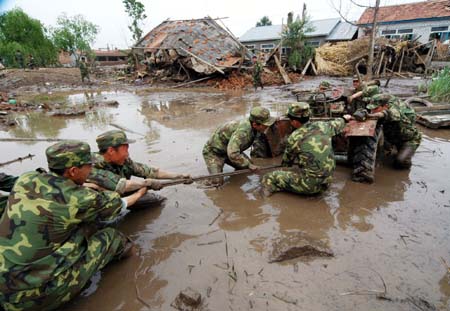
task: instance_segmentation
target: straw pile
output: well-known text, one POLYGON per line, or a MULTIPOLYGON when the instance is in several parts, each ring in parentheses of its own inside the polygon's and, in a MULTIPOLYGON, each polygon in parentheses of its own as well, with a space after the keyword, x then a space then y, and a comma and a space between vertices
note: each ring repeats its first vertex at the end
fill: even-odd
POLYGON ((341 76, 345 76, 351 74, 352 70, 351 64, 344 65, 349 57, 349 50, 347 42, 341 42, 333 45, 328 43, 316 49, 315 58, 315 63, 318 74, 322 75, 341 76))

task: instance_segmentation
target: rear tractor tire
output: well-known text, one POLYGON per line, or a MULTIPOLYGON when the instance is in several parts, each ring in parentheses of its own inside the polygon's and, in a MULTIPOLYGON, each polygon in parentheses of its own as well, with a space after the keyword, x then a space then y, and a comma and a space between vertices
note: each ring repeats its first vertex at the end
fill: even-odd
POLYGON ((373 183, 375 178, 376 161, 383 150, 384 138, 382 126, 378 126, 375 131, 375 135, 370 137, 352 137, 350 143, 350 148, 349 152, 352 156, 351 161, 353 165, 352 180, 358 182, 373 183))

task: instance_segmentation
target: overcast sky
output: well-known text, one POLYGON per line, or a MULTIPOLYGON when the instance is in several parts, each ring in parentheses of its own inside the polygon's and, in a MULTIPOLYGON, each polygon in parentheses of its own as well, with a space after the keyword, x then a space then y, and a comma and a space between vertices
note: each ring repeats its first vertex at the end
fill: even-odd
MULTIPOLYGON (((333 9, 332 4, 338 5, 340 0, 309 0, 303 1, 293 0, 228 0, 224 1, 204 0, 140 0, 146 7, 147 18, 143 28, 145 34, 166 19, 170 18, 171 20, 201 18, 209 15, 214 18, 219 17, 229 17, 222 20, 235 36, 242 36, 249 28, 254 27, 256 23, 262 16, 268 15, 273 24, 281 24, 283 18, 285 23, 288 11, 294 11, 295 15, 300 14, 304 1, 307 5, 307 11, 313 20, 338 17, 338 13, 333 9)), ((0 0, 0 11, 8 10, 17 6, 21 8, 32 17, 38 19, 46 25, 54 26, 58 15, 65 11, 68 15, 82 14, 88 20, 100 26, 100 31, 94 44, 94 48, 105 48, 108 43, 110 47, 126 48, 132 44, 132 37, 127 27, 129 20, 126 14, 121 0, 9 0, 0 0)), ((349 0, 342 0, 345 15, 350 19, 357 20, 364 9, 351 5, 349 0)), ((381 0, 381 5, 390 5, 417 1, 411 0, 381 0)), ((374 3, 374 0, 356 0, 357 3, 364 4, 374 3)))

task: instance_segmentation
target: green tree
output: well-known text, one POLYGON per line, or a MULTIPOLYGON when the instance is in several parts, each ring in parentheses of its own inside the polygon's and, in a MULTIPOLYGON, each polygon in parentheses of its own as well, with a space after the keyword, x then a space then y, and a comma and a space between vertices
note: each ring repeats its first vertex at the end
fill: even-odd
POLYGON ((132 20, 131 25, 127 26, 132 33, 133 39, 136 43, 141 39, 143 32, 141 28, 143 20, 147 17, 145 13, 145 8, 143 4, 139 1, 135 0, 124 0, 122 1, 125 6, 125 10, 129 16, 132 20))
POLYGON ((288 55, 288 63, 291 68, 295 71, 299 69, 306 64, 309 58, 313 57, 314 50, 311 46, 307 44, 305 34, 314 30, 310 22, 310 18, 306 13, 306 9, 305 7, 301 18, 299 17, 294 21, 286 25, 282 32, 282 37, 283 45, 289 47, 290 51, 288 55))
POLYGON ((19 8, 15 8, 0 15, 0 54, 3 59, 5 65, 10 66, 18 66, 15 56, 17 50, 21 52, 25 63, 28 61, 28 55, 32 54, 38 66, 44 66, 56 63, 57 57, 57 50, 48 36, 47 30, 39 20, 31 18, 19 8))
POLYGON ((269 18, 268 16, 264 16, 256 23, 256 27, 267 26, 271 26, 272 24, 272 23, 269 18))
POLYGON ((57 18, 57 25, 53 30, 53 39, 55 46, 62 50, 69 52, 75 56, 77 63, 78 63, 80 56, 87 54, 91 51, 91 45, 94 42, 99 30, 99 27, 91 22, 87 21, 82 15, 77 15, 70 17, 63 13, 57 18))

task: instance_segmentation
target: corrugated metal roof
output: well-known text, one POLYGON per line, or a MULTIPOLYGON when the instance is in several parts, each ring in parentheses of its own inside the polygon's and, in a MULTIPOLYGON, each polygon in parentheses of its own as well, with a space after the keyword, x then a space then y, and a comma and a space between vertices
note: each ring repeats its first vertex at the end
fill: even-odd
MULTIPOLYGON (((250 29, 239 38, 241 42, 248 42, 261 41, 281 39, 282 25, 273 25, 269 26, 254 27, 250 29)), ((306 33, 306 37, 311 37, 326 36, 330 34, 339 22, 341 20, 338 18, 332 18, 328 19, 318 20, 311 21, 312 27, 315 29, 311 32, 306 33)))
POLYGON ((327 38, 327 41, 340 41, 351 40, 357 31, 358 27, 344 21, 341 21, 327 38))

